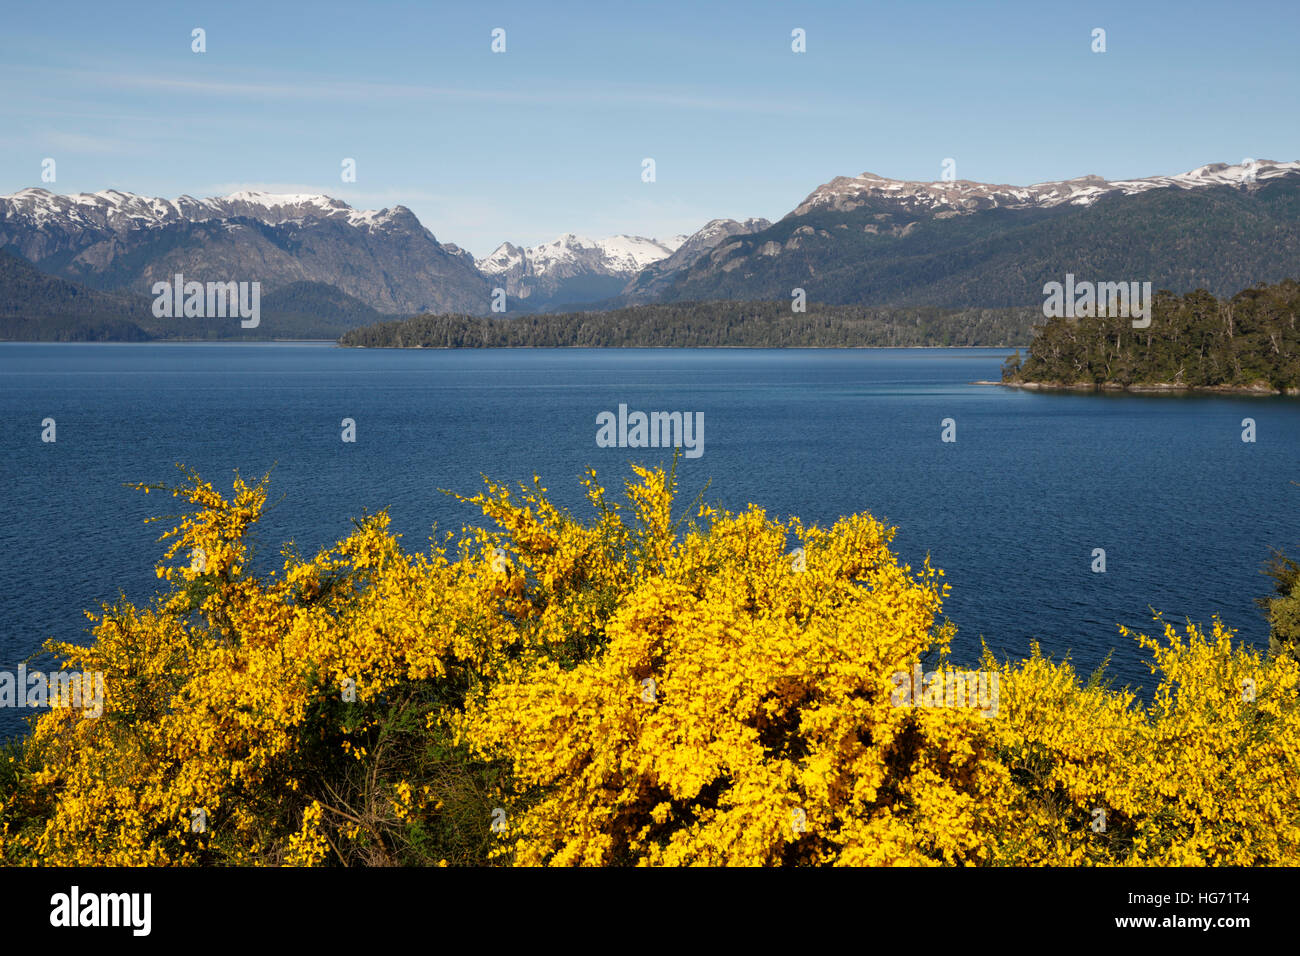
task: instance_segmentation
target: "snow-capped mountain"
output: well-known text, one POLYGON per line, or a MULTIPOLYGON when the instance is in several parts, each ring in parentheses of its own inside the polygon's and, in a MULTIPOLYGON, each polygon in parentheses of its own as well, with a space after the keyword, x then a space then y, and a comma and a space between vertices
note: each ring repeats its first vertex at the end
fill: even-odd
POLYGON ((410 314, 424 311, 485 313, 490 309, 489 289, 469 255, 458 247, 441 245, 404 205, 378 210, 356 210, 341 200, 322 195, 238 191, 226 197, 162 199, 113 190, 62 196, 37 187, 0 197, 0 246, 8 247, 44 271, 98 289, 147 294, 153 282, 181 272, 200 281, 221 280, 260 281, 265 293, 302 281, 330 285, 381 312, 410 314))
POLYGON ((1235 164, 1215 163, 1174 175, 1110 181, 1094 176, 1022 186, 957 181, 913 182, 888 179, 870 173, 834 179, 816 189, 780 221, 747 235, 731 235, 672 271, 666 260, 646 270, 629 285, 629 299, 643 286, 659 301, 786 299, 801 288, 811 302, 899 306, 986 307, 1025 306, 1041 300, 1042 285, 1071 273, 1116 281, 1142 280, 1177 293, 1202 288, 1226 297, 1254 284, 1300 276, 1300 161, 1260 160, 1235 164))
POLYGON ((550 242, 527 248, 506 242, 476 264, 489 281, 506 290, 507 296, 525 301, 530 308, 601 300, 617 294, 629 280, 648 266, 671 256, 689 238, 683 235, 664 240, 625 235, 594 240, 571 233, 567 233, 550 242))
POLYGON ((905 209, 968 212, 997 207, 1049 207, 1065 204, 1086 207, 1104 196, 1118 194, 1128 196, 1162 188, 1193 189, 1217 185, 1248 186, 1300 171, 1300 162, 1257 161, 1233 165, 1219 163, 1202 166, 1183 174, 1126 180, 1108 181, 1094 175, 1027 186, 997 185, 964 180, 925 182, 892 180, 867 172, 855 177, 838 177, 819 187, 792 211, 791 216, 803 216, 821 209, 844 211, 856 208, 873 199, 888 199, 905 209))

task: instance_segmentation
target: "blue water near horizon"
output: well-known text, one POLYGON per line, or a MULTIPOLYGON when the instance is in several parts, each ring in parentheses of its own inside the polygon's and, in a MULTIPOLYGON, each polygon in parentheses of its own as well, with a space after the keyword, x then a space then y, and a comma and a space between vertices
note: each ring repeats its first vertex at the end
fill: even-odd
MULTIPOLYGON (((1005 350, 959 349, 847 350, 352 350, 321 343, 0 344, 0 416, 4 501, 0 524, 0 670, 13 671, 49 638, 86 641, 86 610, 124 594, 142 604, 156 591, 161 525, 143 519, 180 510, 178 501, 125 488, 126 482, 176 482, 181 461, 226 490, 235 470, 252 479, 273 468, 271 508, 258 535, 262 566, 276 563, 282 541, 309 553, 348 534, 352 518, 387 507, 408 548, 425 549, 435 521, 442 532, 481 522, 479 513, 439 490, 476 494, 484 475, 514 483, 539 474, 557 502, 587 515, 579 479, 589 465, 612 492, 631 474, 629 462, 668 463, 670 450, 597 448, 595 416, 608 409, 704 412, 704 455, 678 463, 684 505, 710 481, 705 500, 736 511, 754 502, 774 514, 824 524, 864 510, 898 527, 894 550, 915 567, 929 554, 952 588, 944 612, 960 628, 953 657, 968 665, 978 659, 981 636, 998 656, 1024 657, 1032 640, 1088 672, 1109 654, 1116 683, 1151 687, 1141 648, 1116 632, 1121 623, 1152 633, 1151 607, 1177 623, 1222 617, 1244 640, 1265 648, 1268 630, 1253 601, 1270 590, 1260 570, 1271 548, 1300 548, 1300 400, 1279 397, 1040 393, 969 384, 998 377, 1005 350), (57 421, 57 443, 41 443, 41 420, 57 421), (356 419, 357 443, 339 440, 343 418, 356 419), (1091 572, 1093 548, 1106 549, 1106 574, 1091 572), (1240 441, 1245 416, 1256 420, 1257 442, 1240 441), (957 442, 939 441, 946 417, 957 422, 957 442)), ((29 711, 0 710, 0 738, 17 733, 29 711)))

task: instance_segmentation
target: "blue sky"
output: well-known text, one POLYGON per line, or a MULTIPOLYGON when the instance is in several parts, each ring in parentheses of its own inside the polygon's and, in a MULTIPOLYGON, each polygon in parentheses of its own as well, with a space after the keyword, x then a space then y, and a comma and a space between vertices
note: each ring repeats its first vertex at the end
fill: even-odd
POLYGON ((822 182, 867 171, 896 178, 935 180, 951 156, 959 178, 1021 185, 1094 173, 1111 179, 1173 173, 1216 161, 1300 159, 1300 4, 1152 2, 797 2, 387 3, 9 3, 0 32, 0 194, 39 184, 42 158, 56 159, 58 193, 116 188, 151 195, 218 195, 242 188, 329 193, 364 209, 406 204, 437 237, 484 256, 502 240, 531 245, 570 231, 596 237, 624 233, 661 237, 693 231, 712 217, 782 216, 822 182), (357 160, 357 183, 339 179, 344 157, 357 160), (191 52, 191 30, 206 30, 207 53, 191 52), (807 53, 791 52, 791 30, 806 30, 807 53), (494 27, 506 29, 506 53, 489 50, 494 27), (1092 53, 1092 30, 1106 29, 1106 53, 1092 53), (644 157, 656 159, 656 182, 640 179, 644 157))

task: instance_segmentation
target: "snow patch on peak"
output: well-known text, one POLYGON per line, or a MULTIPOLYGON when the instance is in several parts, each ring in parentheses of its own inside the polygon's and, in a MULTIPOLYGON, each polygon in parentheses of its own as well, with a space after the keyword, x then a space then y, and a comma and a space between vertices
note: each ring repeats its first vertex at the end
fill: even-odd
POLYGON ((503 242, 488 256, 475 262, 476 267, 483 273, 487 275, 494 275, 508 272, 526 264, 526 250, 507 242, 503 242))
POLYGON ((320 194, 274 194, 256 190, 240 190, 223 197, 229 201, 238 201, 254 203, 268 206, 291 205, 301 205, 308 204, 336 208, 348 205, 340 200, 320 194))
POLYGON ((74 227, 92 224, 117 230, 164 225, 181 220, 200 221, 248 217, 272 225, 294 220, 330 218, 345 220, 354 227, 375 228, 384 225, 400 208, 377 210, 355 211, 345 201, 319 194, 276 194, 255 190, 239 190, 227 196, 201 199, 184 194, 175 200, 143 196, 115 189, 107 189, 92 193, 57 194, 38 187, 28 187, 8 196, 0 196, 0 203, 7 205, 12 213, 40 225, 61 220, 74 227))
POLYGON ((968 212, 995 207, 1049 207, 1063 204, 1089 205, 1106 195, 1115 194, 1130 195, 1158 188, 1198 188, 1214 185, 1246 186, 1300 171, 1300 161, 1251 160, 1236 164, 1211 163, 1178 175, 1110 181, 1096 175, 1087 175, 1065 180, 1022 186, 982 183, 965 180, 923 182, 893 180, 867 172, 855 177, 836 177, 813 192, 791 214, 803 215, 820 208, 847 210, 863 205, 874 197, 890 198, 913 210, 952 210, 968 212))
POLYGON ((599 245, 606 258, 618 266, 611 271, 620 271, 635 272, 646 266, 669 256, 675 248, 657 240, 638 236, 618 235, 600 241, 599 245))
POLYGON ((486 274, 498 274, 523 267, 521 274, 540 276, 553 272, 567 277, 583 273, 610 276, 631 276, 647 265, 669 257, 685 237, 675 237, 667 242, 639 236, 619 235, 596 240, 569 231, 550 241, 527 249, 504 242, 488 256, 477 261, 478 268, 486 274))

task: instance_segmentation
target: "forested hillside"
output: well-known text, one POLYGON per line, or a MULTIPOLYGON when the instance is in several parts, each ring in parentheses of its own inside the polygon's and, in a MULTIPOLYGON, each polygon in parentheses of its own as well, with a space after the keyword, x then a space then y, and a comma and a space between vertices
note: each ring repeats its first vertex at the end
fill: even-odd
POLYGON ((330 285, 300 280, 261 296, 259 322, 255 328, 244 328, 237 318, 154 317, 151 306, 153 300, 145 295, 99 290, 43 272, 26 260, 0 246, 0 341, 118 341, 244 339, 332 339, 351 328, 381 320, 382 314, 330 285))

